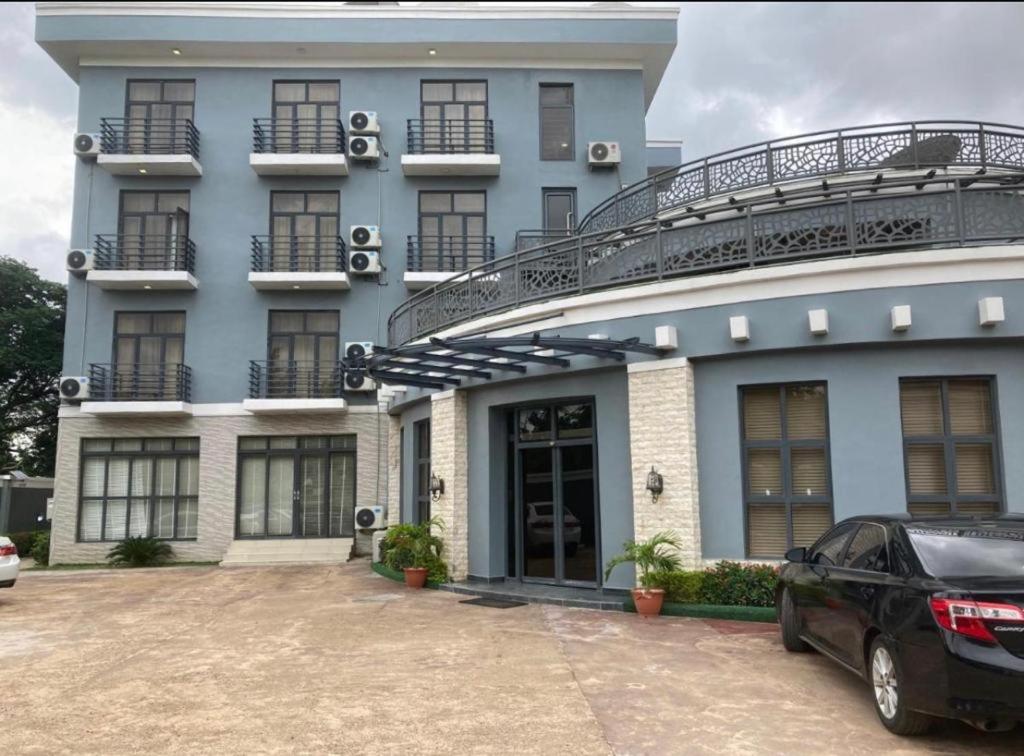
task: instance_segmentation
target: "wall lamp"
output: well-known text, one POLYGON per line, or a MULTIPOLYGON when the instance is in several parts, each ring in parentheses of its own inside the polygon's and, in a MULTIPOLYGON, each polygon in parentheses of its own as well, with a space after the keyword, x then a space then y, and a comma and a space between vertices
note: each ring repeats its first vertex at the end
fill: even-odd
POLYGON ((438 501, 440 497, 444 492, 444 480, 432 471, 428 488, 432 501, 438 501))
POLYGON ((664 489, 663 476, 657 472, 653 466, 647 476, 646 488, 651 494, 653 503, 657 501, 664 489))

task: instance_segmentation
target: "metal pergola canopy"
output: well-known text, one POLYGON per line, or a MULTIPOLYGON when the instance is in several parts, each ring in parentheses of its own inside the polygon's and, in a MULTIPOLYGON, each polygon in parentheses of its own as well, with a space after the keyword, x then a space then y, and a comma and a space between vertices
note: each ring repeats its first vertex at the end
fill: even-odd
POLYGON ((382 383, 441 389, 460 385, 464 379, 490 380, 495 373, 510 373, 525 374, 529 365, 568 368, 573 356, 581 355, 623 362, 627 352, 661 356, 661 352, 654 346, 642 343, 636 338, 621 340, 602 338, 572 338, 556 336, 543 336, 536 332, 532 336, 432 338, 427 341, 398 347, 374 346, 374 353, 365 360, 365 364, 347 366, 353 368, 364 367, 371 377, 382 383))

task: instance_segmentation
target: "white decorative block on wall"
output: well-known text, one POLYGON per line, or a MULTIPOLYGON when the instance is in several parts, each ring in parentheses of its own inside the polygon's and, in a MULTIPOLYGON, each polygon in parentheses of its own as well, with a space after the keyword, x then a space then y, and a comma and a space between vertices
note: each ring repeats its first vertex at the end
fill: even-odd
POLYGON ((901 332, 909 330, 912 323, 912 311, 910 305, 898 305, 891 308, 890 314, 892 331, 901 332))
POLYGON ((748 318, 745 316, 732 316, 729 320, 730 335, 733 341, 744 342, 749 341, 750 337, 750 327, 748 318))
POLYGON ((808 311, 809 328, 812 335, 827 335, 829 332, 829 317, 827 309, 815 309, 808 311))
POLYGON ((665 325, 661 326, 657 326, 655 330, 655 348, 666 351, 673 350, 678 348, 678 336, 677 327, 670 325, 665 325))
POLYGON ((993 326, 1005 320, 1004 305, 1003 297, 986 297, 978 301, 979 317, 979 324, 982 326, 993 326))

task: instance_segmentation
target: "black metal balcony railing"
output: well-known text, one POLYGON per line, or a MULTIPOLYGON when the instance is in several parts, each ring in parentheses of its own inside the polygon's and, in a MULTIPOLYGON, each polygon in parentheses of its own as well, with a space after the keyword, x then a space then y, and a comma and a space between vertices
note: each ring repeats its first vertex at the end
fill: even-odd
POLYGON ((94 262, 96 270, 167 271, 179 271, 194 272, 195 256, 195 243, 186 236, 178 235, 105 234, 95 236, 95 253, 94 262))
POLYGON ((347 272, 347 256, 345 242, 338 236, 282 235, 252 236, 251 251, 251 268, 253 272, 347 272))
POLYGON ((522 229, 516 232, 515 241, 515 251, 520 251, 553 242, 562 241, 574 235, 574 231, 568 230, 534 229, 522 229))
POLYGON ((433 286, 406 300, 389 318, 388 343, 396 346, 463 322, 530 303, 629 284, 806 260, 944 247, 1021 243, 1024 235, 1024 171, 937 177, 933 175, 908 178, 899 174, 865 177, 854 183, 831 185, 826 179, 819 186, 778 195, 767 191, 745 201, 729 198, 680 213, 670 221, 657 219, 598 233, 584 234, 501 257, 433 286))
POLYGON ((253 151, 257 153, 299 153, 342 154, 346 153, 346 136, 341 121, 336 119, 302 118, 254 118, 253 123, 253 151))
POLYGON ((90 401, 176 401, 189 402, 191 398, 191 371, 188 366, 176 363, 152 364, 115 364, 90 364, 90 401))
POLYGON ((407 270, 413 272, 461 272, 494 258, 494 236, 436 236, 422 235, 408 237, 407 262, 407 270))
POLYGON ((407 129, 407 146, 409 154, 493 154, 495 150, 493 121, 489 119, 409 119, 407 129))
POLYGON ((337 398, 342 396, 343 384, 343 367, 341 361, 302 361, 273 360, 269 361, 251 361, 249 373, 249 398, 261 399, 304 398, 337 398))
POLYGON ((595 233, 643 220, 732 192, 796 180, 853 172, 901 168, 958 167, 1024 169, 1024 128, 994 123, 941 120, 893 123, 818 132, 754 144, 716 154, 662 171, 626 188, 596 206, 577 224, 579 233, 595 233))
POLYGON ((116 118, 101 118, 100 147, 102 154, 186 154, 199 159, 199 132, 192 121, 187 119, 116 118))

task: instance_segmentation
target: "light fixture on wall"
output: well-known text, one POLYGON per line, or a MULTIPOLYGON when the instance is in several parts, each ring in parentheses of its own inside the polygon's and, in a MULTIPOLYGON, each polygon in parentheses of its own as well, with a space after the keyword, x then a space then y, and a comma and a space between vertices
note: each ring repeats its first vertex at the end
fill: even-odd
POLYGON ((440 496, 444 494, 444 480, 432 471, 429 484, 429 492, 433 501, 439 501, 440 496))
POLYGON ((651 494, 653 502, 657 502, 658 498, 662 493, 664 488, 663 477, 655 469, 653 465, 647 476, 646 488, 651 494))

